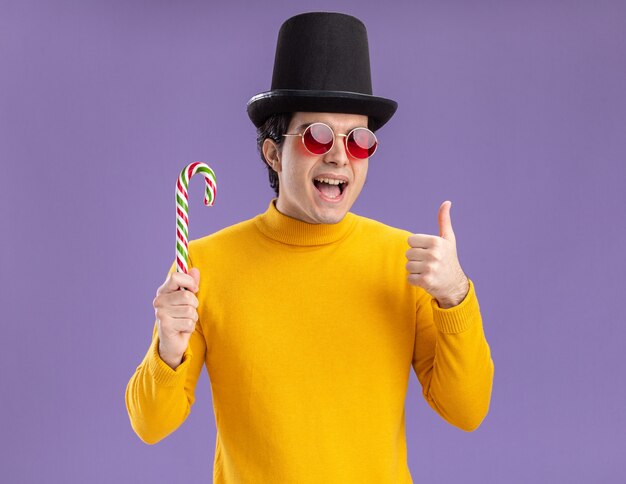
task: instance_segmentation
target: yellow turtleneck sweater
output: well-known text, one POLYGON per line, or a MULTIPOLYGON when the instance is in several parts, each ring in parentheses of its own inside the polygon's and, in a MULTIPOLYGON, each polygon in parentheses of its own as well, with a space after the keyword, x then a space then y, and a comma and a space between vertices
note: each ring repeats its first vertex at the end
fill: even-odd
POLYGON ((405 265, 410 233, 349 212, 337 225, 309 224, 280 214, 272 201, 265 213, 189 243, 190 267, 200 268, 198 321, 182 363, 173 371, 158 355, 158 332, 155 324, 150 348, 128 383, 126 391, 126 403, 132 427, 144 442, 154 444, 170 434, 185 420, 195 399, 194 390, 204 364, 208 369, 216 418, 217 436, 213 475, 215 483, 412 483, 407 463, 404 406, 411 366, 421 384, 426 401, 443 419, 467 432, 478 427, 488 411, 494 369, 472 280, 466 298, 454 308, 442 309, 426 291, 407 282, 405 265))

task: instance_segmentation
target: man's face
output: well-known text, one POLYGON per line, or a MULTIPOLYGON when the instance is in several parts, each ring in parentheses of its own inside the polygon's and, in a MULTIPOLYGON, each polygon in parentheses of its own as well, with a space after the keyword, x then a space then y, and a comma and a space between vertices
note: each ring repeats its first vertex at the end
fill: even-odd
POLYGON ((354 127, 367 127, 368 119, 366 115, 298 112, 293 115, 287 133, 302 133, 308 124, 321 121, 331 127, 335 134, 335 142, 331 150, 323 155, 313 155, 303 146, 302 137, 296 136, 284 137, 282 152, 274 166, 279 178, 279 195, 276 204, 278 210, 285 215, 310 223, 334 224, 341 221, 357 199, 365 182, 368 168, 368 159, 357 159, 348 154, 345 147, 345 138, 336 134, 348 134, 354 127), (347 182, 338 186, 321 182, 320 178, 340 180, 347 182))

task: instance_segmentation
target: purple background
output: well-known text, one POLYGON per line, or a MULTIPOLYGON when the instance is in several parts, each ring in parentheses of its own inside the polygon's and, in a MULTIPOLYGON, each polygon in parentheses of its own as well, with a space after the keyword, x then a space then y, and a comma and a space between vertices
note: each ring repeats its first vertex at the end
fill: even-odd
POLYGON ((438 235, 437 209, 449 198, 460 263, 475 283, 496 369, 490 414, 477 431, 468 434, 447 424, 426 405, 413 372, 410 379, 406 417, 409 464, 415 482, 516 483, 539 482, 626 482, 626 428, 624 342, 625 238, 626 126, 626 2, 456 1, 396 3, 340 1, 280 2, 182 2, 4 1, 0 3, 0 136, 2 236, 1 305, 0 481, 12 483, 211 482, 215 441, 215 426, 208 375, 203 370, 191 415, 177 431, 154 447, 143 444, 131 429, 124 402, 125 385, 148 349, 154 320, 153 298, 173 259, 175 238, 174 183, 182 166, 197 159, 214 167, 220 184, 215 207, 202 205, 203 182, 197 178, 190 187, 192 240, 263 212, 273 194, 256 150, 254 129, 244 110, 247 99, 269 88, 278 26, 289 16, 309 10, 343 11, 360 17, 368 26, 374 93, 399 101, 398 113, 378 132, 382 147, 371 162, 367 184, 352 211, 410 231, 438 235))

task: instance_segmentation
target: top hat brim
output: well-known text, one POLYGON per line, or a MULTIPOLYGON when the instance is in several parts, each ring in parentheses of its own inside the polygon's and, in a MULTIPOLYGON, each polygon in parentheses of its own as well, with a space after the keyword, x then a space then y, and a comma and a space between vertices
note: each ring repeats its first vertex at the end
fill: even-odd
POLYGON ((389 99, 366 94, 344 91, 279 89, 257 94, 247 102, 247 112, 254 125, 258 128, 273 114, 285 112, 328 112, 367 115, 370 129, 375 131, 384 125, 393 115, 397 108, 397 102, 389 99))

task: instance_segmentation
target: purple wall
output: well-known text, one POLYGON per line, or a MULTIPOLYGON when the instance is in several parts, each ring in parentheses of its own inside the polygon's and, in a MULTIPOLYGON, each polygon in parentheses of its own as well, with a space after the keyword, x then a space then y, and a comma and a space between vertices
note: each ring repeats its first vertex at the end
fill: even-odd
POLYGON ((626 2, 422 1, 384 6, 382 2, 312 1, 297 8, 293 2, 92 2, 78 1, 0 1, 0 135, 2 243, 1 257, 0 440, 0 481, 11 483, 211 482, 215 427, 208 376, 204 370, 191 416, 176 432, 154 447, 143 444, 131 430, 124 403, 124 387, 149 346, 154 317, 151 302, 173 259, 175 238, 174 185, 180 169, 189 161, 202 160, 214 167, 220 184, 215 207, 202 205, 203 182, 197 178, 190 187, 192 240, 264 211, 272 194, 256 150, 253 127, 244 110, 248 98, 269 88, 278 27, 288 16, 308 10, 340 11, 358 16, 368 27, 375 94, 399 100, 397 115, 379 132, 381 150, 371 161, 368 182, 352 211, 415 232, 438 234, 437 209, 446 198, 454 201, 451 213, 461 265, 475 283, 496 368, 491 412, 476 433, 465 433, 444 422, 426 405, 413 372, 406 403, 409 463, 415 482, 482 483, 625 482, 626 422, 623 347, 626 339, 624 186, 626 181, 626 2))

